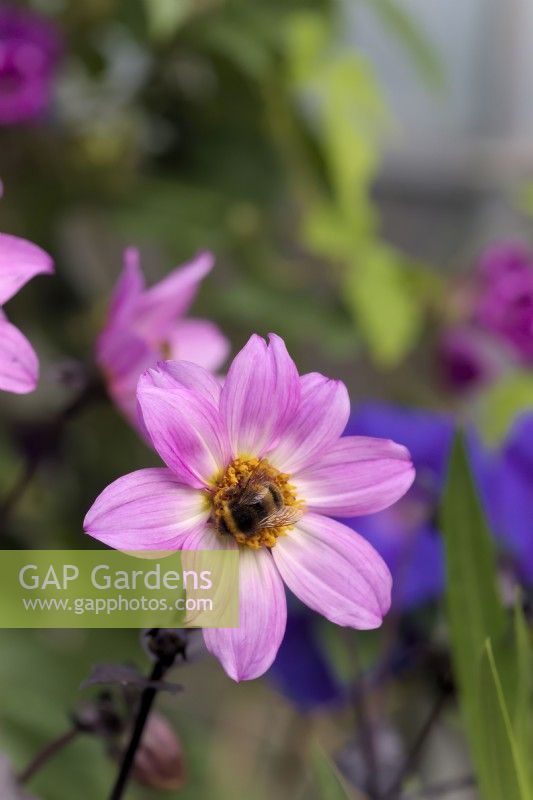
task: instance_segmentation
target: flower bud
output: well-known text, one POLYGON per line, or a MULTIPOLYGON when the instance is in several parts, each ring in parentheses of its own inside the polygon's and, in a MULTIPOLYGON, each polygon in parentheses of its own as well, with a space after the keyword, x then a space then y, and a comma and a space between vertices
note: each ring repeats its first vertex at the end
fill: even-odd
POLYGON ((142 631, 142 644, 149 657, 155 660, 161 660, 167 666, 175 666, 179 663, 195 661, 204 653, 203 638, 198 630, 187 629, 155 628, 142 631))
POLYGON ((154 789, 165 790, 175 790, 181 788, 185 781, 185 773, 183 753, 179 739, 164 716, 154 711, 149 719, 135 757, 133 772, 134 778, 143 785, 154 789))

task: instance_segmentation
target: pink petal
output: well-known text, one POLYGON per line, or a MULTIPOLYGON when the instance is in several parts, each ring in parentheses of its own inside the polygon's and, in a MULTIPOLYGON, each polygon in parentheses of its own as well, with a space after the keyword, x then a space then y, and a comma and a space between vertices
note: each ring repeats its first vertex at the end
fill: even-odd
POLYGON ((361 536, 341 523, 320 515, 307 514, 286 537, 279 538, 271 553, 283 579, 292 592, 304 603, 334 623, 359 629, 370 629, 379 627, 390 606, 392 580, 389 571, 381 557, 361 536))
POLYGON ((0 309, 0 390, 7 391, 18 394, 24 394, 34 391, 37 385, 39 374, 39 366, 37 357, 33 348, 27 339, 16 327, 9 323, 0 309))
POLYGON ((144 278, 141 268, 138 248, 130 247, 124 251, 122 272, 114 290, 111 300, 108 316, 108 325, 114 327, 127 324, 131 318, 144 290, 145 284, 144 278))
POLYGON ((103 373, 108 392, 113 401, 133 427, 148 438, 139 419, 137 405, 137 386, 140 375, 151 366, 157 364, 157 353, 143 340, 126 330, 109 328, 102 333, 98 340, 96 350, 96 360, 103 373))
POLYGON ((342 382, 330 380, 317 372, 301 376, 301 399, 297 412, 288 426, 280 442, 275 449, 268 454, 269 460, 279 469, 285 472, 293 473, 312 463, 317 455, 330 447, 339 439, 347 424, 350 412, 350 403, 347 390, 342 382))
POLYGON ((120 478, 106 488, 95 501, 85 518, 84 529, 90 536, 116 549, 131 550, 179 550, 186 536, 199 528, 205 527, 209 510, 201 493, 182 485, 169 470, 153 468, 136 471, 120 478))
POLYGON ((127 381, 132 384, 135 393, 138 380, 142 373, 157 362, 157 352, 138 336, 125 329, 107 329, 99 336, 96 349, 96 358, 108 381, 127 381))
POLYGON ((135 313, 135 327, 136 331, 151 341, 157 340, 164 340, 169 333, 169 329, 176 320, 187 311, 197 293, 200 284, 203 279, 212 269, 214 262, 212 254, 205 252, 200 254, 188 264, 175 270, 161 281, 146 291, 137 305, 135 313))
MULTIPOLYGON (((211 624, 216 626, 217 620, 222 624, 228 624, 228 612, 233 618, 235 610, 234 603, 239 600, 236 596, 238 589, 240 568, 239 549, 232 536, 221 536, 216 533, 212 524, 208 523, 204 527, 196 529, 184 538, 181 549, 182 553, 182 565, 185 570, 192 570, 199 575, 205 570, 211 571, 212 587, 209 596, 213 603, 211 624), (211 552, 220 550, 231 551, 235 559, 214 559, 211 552)), ((195 627, 202 627, 202 613, 193 611, 187 613, 186 621, 188 626, 195 627)))
POLYGON ((4 304, 18 292, 20 288, 36 275, 53 273, 53 262, 50 256, 38 246, 26 240, 7 234, 0 233, 0 305, 4 304))
POLYGON ((191 389, 180 383, 168 381, 164 388, 157 386, 158 372, 149 371, 140 378, 137 394, 140 412, 145 426, 154 447, 167 465, 183 483, 199 488, 209 485, 228 461, 228 445, 217 407, 199 389, 191 389))
POLYGON ((182 549, 184 551, 192 551, 199 550, 203 551, 216 550, 236 550, 238 546, 232 536, 226 536, 222 537, 215 532, 211 523, 205 526, 194 530, 184 539, 182 549))
POLYGON ((414 480, 415 472, 406 448, 389 440, 367 437, 351 436, 342 438, 322 456, 318 458, 316 464, 305 468, 291 479, 296 488, 299 497, 304 500, 309 510, 323 512, 332 516, 355 516, 373 513, 389 507, 405 494, 414 480))
POLYGON ((128 382, 116 382, 108 384, 107 389, 110 397, 116 407, 133 428, 144 438, 148 446, 152 447, 152 443, 149 435, 140 416, 138 406, 136 391, 136 384, 132 384, 128 382))
POLYGON ((276 446, 296 412, 300 401, 300 383, 298 373, 282 339, 271 333, 269 346, 260 336, 253 335, 233 361, 222 390, 220 409, 226 423, 233 455, 246 454, 259 456, 276 446))
POLYGON ((6 233, 0 233, 0 305, 2 305, 15 295, 22 286, 37 275, 44 274, 51 274, 54 270, 54 264, 50 256, 37 245, 6 233))
POLYGON ((209 651, 219 659, 228 675, 237 681, 254 679, 264 674, 274 661, 285 632, 287 611, 284 587, 270 554, 265 548, 256 552, 243 547, 240 552, 240 628, 204 629, 204 640, 209 651))
POLYGON ((170 345, 172 359, 176 360, 180 359, 198 364, 211 372, 218 370, 227 358, 230 351, 230 345, 228 340, 216 325, 207 321, 196 319, 186 319, 178 322, 174 327, 168 341, 170 345))
POLYGON ((172 390, 176 384, 191 390, 197 391, 206 399, 218 407, 221 390, 221 383, 209 372, 198 364, 185 361, 159 361, 144 378, 145 385, 152 385, 164 389, 172 390))

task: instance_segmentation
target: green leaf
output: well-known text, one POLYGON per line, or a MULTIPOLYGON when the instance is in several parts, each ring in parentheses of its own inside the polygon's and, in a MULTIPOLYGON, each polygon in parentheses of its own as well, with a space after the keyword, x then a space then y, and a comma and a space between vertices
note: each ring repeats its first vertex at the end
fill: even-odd
POLYGON ((309 204, 306 214, 302 223, 301 233, 304 244, 316 254, 332 261, 343 263, 353 251, 354 245, 354 238, 353 233, 348 227, 340 216, 337 207, 332 203, 325 200, 319 200, 309 204))
POLYGON ((293 84, 296 103, 306 110, 309 125, 326 168, 331 192, 339 218, 355 236, 355 231, 363 232, 365 236, 373 235, 375 226, 372 203, 369 196, 370 184, 376 172, 378 161, 378 140, 390 121, 381 90, 369 61, 352 49, 339 49, 323 21, 310 14, 293 16, 290 31, 285 40, 287 70, 293 84))
POLYGON ((422 308, 408 278, 401 259, 390 249, 379 245, 362 250, 357 256, 357 262, 350 267, 345 280, 345 299, 357 322, 375 360, 381 367, 392 367, 398 364, 406 355, 414 344, 422 326, 423 316, 422 308))
POLYGON ((303 84, 313 73, 322 53, 325 51, 331 32, 322 14, 310 11, 300 11, 292 14, 287 21, 285 28, 285 45, 290 76, 291 80, 296 84, 303 84))
POLYGON ((533 182, 529 181, 517 189, 515 196, 515 204, 518 210, 529 217, 533 217, 533 182))
POLYGON ((276 8, 272 8, 267 4, 255 3, 216 3, 219 13, 211 13, 208 22, 204 22, 198 34, 203 45, 229 61, 247 77, 262 82, 275 67, 277 49, 283 36, 285 20, 276 8))
POLYGON ((358 793, 352 792, 347 786, 335 765, 318 742, 313 742, 311 750, 311 764, 313 780, 318 790, 317 795, 322 800, 363 800, 362 796, 358 793))
POLYGON ((515 611, 514 625, 510 627, 498 592, 493 541, 485 521, 469 466, 464 439, 459 433, 454 443, 441 511, 441 526, 445 539, 447 570, 447 607, 453 662, 459 690, 459 699, 474 763, 485 800, 507 800, 530 797, 524 790, 530 791, 524 757, 530 746, 530 730, 531 655, 528 633, 520 608, 515 611), (503 748, 500 763, 493 752, 503 748), (490 651, 486 647, 487 638, 491 640, 490 651), (505 774, 503 789, 500 783, 505 774), (511 767, 508 756, 512 756, 511 767))
POLYGON ((370 204, 368 194, 370 184, 377 170, 378 160, 377 142, 386 125, 387 116, 379 87, 369 63, 362 57, 350 52, 340 55, 322 68, 316 81, 323 99, 322 110, 322 121, 324 153, 339 209, 351 227, 360 227, 361 223, 357 216, 358 210, 370 204))
POLYGON ((144 0, 144 5, 148 23, 149 33, 154 40, 161 41, 167 41, 171 39, 185 22, 194 14, 194 0, 144 0))
MULTIPOLYGON (((325 185, 318 184, 304 196, 301 230, 303 242, 311 251, 330 262, 340 266, 341 290, 345 302, 368 345, 372 357, 379 367, 390 368, 400 363, 415 343, 423 325, 423 309, 428 293, 428 285, 419 280, 416 271, 409 270, 402 255, 380 242, 375 208, 369 194, 379 163, 379 141, 390 121, 383 95, 370 62, 357 51, 338 48, 316 14, 293 15, 286 39, 285 58, 297 100, 305 101, 301 105, 324 167, 325 185)), ((399 14, 405 30, 407 25, 399 14)))
MULTIPOLYGON (((514 702, 510 709, 514 729, 518 746, 526 763, 530 763, 530 757, 533 752, 533 723, 531 709, 533 694, 533 655, 531 637, 519 598, 516 603, 514 617, 515 661, 515 670, 513 683, 515 690, 513 698, 514 702)), ((530 770, 529 779, 533 777, 530 770)))
POLYGON ((531 409, 533 405, 533 375, 529 372, 515 372, 506 377, 499 380, 486 390, 483 400, 481 423, 485 437, 491 443, 497 444, 504 438, 517 415, 531 409))
POLYGON ((487 640, 484 647, 480 670, 479 699, 480 722, 483 727, 483 735, 480 740, 482 755, 480 781, 483 797, 487 800, 531 800, 531 788, 524 759, 516 740, 509 711, 498 671, 491 642, 487 640))
POLYGON ((460 701, 474 760, 479 763, 479 745, 483 735, 478 710, 479 664, 485 641, 489 637, 494 641, 500 640, 506 627, 505 616, 496 586, 496 564, 491 537, 486 525, 469 466, 463 435, 458 434, 453 445, 447 482, 443 496, 441 512, 441 528, 444 535, 447 567, 447 588, 446 597, 453 661, 460 694, 460 701))

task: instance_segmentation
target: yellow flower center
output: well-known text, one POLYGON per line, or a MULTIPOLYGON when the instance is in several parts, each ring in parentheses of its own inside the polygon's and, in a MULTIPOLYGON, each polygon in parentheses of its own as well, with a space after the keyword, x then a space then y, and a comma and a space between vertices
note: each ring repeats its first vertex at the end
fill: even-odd
POLYGON ((170 342, 165 340, 166 341, 161 342, 159 346, 160 352, 163 360, 171 360, 173 357, 173 352, 172 347, 170 342))
POLYGON ((211 496, 213 521, 216 529, 220 535, 232 535, 239 545, 255 549, 262 547, 272 548, 280 536, 284 536, 302 516, 304 505, 296 496, 295 488, 289 482, 290 476, 277 470, 265 459, 244 456, 234 459, 215 481, 215 486, 211 496))

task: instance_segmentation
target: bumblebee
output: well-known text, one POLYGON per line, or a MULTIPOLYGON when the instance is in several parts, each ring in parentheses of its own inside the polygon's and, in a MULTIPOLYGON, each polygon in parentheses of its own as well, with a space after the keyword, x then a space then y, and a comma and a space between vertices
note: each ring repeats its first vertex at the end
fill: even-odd
POLYGON ((251 538, 262 530, 278 528, 293 524, 301 518, 302 512, 300 508, 285 506, 283 495, 280 489, 272 479, 271 472, 260 464, 246 479, 242 486, 238 484, 229 490, 221 508, 221 512, 217 518, 217 527, 220 533, 251 538))

